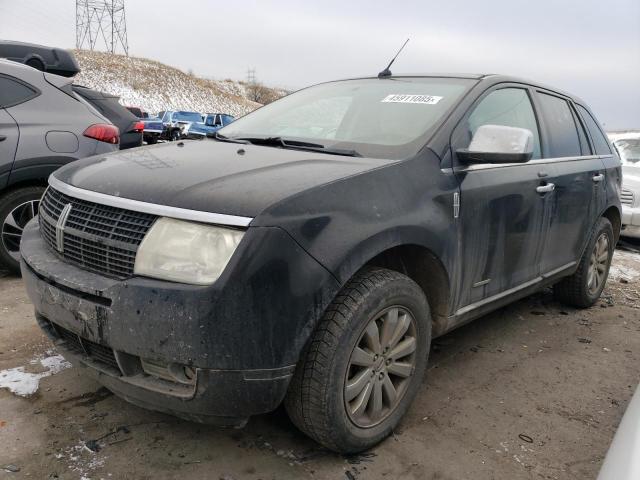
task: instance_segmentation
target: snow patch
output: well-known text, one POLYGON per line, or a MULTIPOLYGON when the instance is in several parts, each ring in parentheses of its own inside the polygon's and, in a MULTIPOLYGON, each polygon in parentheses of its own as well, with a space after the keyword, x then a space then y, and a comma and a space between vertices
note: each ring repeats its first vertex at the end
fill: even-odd
POLYGON ((46 370, 42 372, 36 373, 27 372, 24 366, 3 370, 0 371, 0 388, 5 388, 15 394, 23 397, 27 397, 36 393, 39 387, 39 383, 41 379, 56 374, 65 369, 71 367, 71 364, 64 359, 61 355, 55 354, 51 350, 46 352, 46 356, 39 356, 28 362, 32 365, 40 364, 46 370))
POLYGON ((63 452, 55 455, 56 459, 68 462, 67 466, 69 470, 80 475, 80 480, 91 480, 90 476, 98 469, 104 466, 105 462, 105 458, 99 455, 86 447, 85 442, 81 441, 77 445, 66 448, 63 452))
POLYGON ((615 250, 614 254, 614 258, 609 271, 609 277, 616 280, 622 278, 632 282, 640 278, 640 256, 637 254, 621 250, 615 250))

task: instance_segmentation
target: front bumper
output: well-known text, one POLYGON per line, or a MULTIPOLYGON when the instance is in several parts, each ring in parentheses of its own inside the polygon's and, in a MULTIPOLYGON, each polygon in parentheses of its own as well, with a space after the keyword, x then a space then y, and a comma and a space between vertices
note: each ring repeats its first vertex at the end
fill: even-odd
POLYGON ((312 287, 305 293, 305 285, 321 285, 328 280, 328 273, 304 252, 280 229, 259 228, 250 230, 263 249, 273 252, 276 247, 286 258, 274 258, 274 265, 262 265, 256 270, 256 256, 243 255, 231 261, 228 269, 238 269, 249 276, 235 283, 225 273, 212 287, 193 286, 138 277, 120 281, 89 272, 64 262, 46 246, 41 238, 37 221, 31 221, 25 229, 21 245, 23 279, 41 328, 57 343, 62 353, 74 363, 86 367, 101 384, 132 403, 192 420, 210 423, 241 424, 250 416, 274 410, 283 400, 300 352, 313 326, 313 318, 324 303, 312 287), (143 367, 143 361, 190 367, 196 374, 191 382, 173 382, 149 374, 143 367), (276 271, 284 266, 286 271, 276 271))

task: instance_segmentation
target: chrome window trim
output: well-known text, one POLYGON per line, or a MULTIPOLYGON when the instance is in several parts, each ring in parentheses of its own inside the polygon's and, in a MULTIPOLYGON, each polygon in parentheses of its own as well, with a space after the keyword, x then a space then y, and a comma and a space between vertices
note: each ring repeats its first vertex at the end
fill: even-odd
POLYGON ((595 155, 587 155, 589 156, 566 157, 561 157, 531 160, 523 163, 515 163, 493 164, 488 163, 484 164, 474 164, 454 167, 455 172, 460 172, 489 169, 510 167, 517 166, 526 166, 548 164, 577 161, 590 160, 612 157, 612 155, 603 156, 595 155))
POLYGON ((214 213, 193 210, 156 204, 109 195, 80 188, 70 185, 59 180, 52 173, 48 180, 50 186, 59 191, 72 197, 105 205, 144 213, 173 218, 204 223, 226 226, 239 227, 248 227, 253 218, 226 214, 214 213))

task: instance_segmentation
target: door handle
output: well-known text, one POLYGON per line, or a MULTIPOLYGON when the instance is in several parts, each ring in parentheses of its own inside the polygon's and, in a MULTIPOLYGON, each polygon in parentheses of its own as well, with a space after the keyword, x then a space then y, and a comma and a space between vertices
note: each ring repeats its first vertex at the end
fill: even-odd
POLYGON ((554 191, 555 187, 555 184, 551 183, 547 183, 547 184, 536 187, 536 191, 539 193, 545 193, 554 191))
POLYGON ((598 183, 604 180, 604 174, 599 174, 594 176, 593 175, 592 179, 594 183, 598 183))
POLYGON ((0 142, 1 142, 5 140, 6 140, 7 136, 1 135, 0 136, 0 142))

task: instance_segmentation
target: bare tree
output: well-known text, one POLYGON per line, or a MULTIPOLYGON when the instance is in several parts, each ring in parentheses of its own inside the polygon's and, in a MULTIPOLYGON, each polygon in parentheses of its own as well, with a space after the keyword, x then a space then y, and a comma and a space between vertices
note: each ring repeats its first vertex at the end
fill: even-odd
POLYGON ((251 100, 258 103, 265 105, 274 101, 278 99, 279 95, 273 90, 264 86, 258 82, 254 82, 247 85, 247 97, 251 100))

